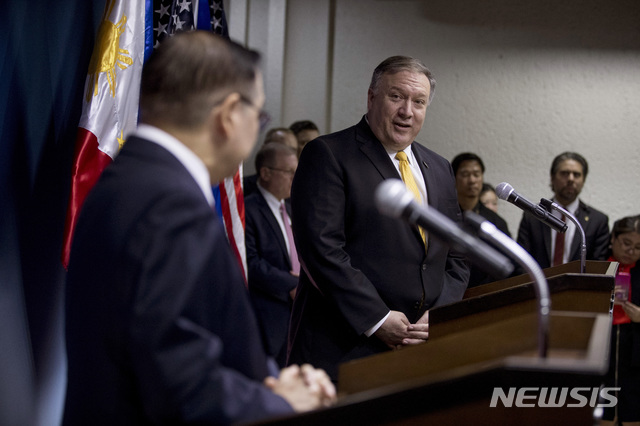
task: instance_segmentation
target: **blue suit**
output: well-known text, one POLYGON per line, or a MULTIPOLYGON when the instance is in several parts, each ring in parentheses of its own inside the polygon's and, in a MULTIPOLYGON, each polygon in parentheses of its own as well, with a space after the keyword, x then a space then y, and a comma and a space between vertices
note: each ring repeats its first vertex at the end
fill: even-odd
POLYGON ((68 359, 68 383, 64 419, 64 425, 223 424, 255 420, 293 411, 285 401, 262 385, 262 381, 268 374, 267 360, 241 272, 231 252, 222 227, 199 187, 183 165, 165 149, 147 140, 131 137, 115 160, 105 171, 85 202, 75 232, 68 274, 66 300, 66 335, 68 359))
POLYGON ((291 306, 290 291, 297 287, 298 278, 290 274, 291 264, 283 233, 278 223, 261 192, 259 190, 245 199, 246 242, 249 290, 263 335, 270 355, 275 357, 280 366, 284 366, 286 361, 286 346, 291 306))

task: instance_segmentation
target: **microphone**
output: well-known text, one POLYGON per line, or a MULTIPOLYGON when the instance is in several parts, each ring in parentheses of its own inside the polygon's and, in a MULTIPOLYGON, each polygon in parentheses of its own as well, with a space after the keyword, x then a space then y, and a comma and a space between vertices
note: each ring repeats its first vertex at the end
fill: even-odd
POLYGON ((423 207, 417 204, 413 195, 408 190, 403 182, 398 179, 386 179, 375 190, 375 203, 380 213, 393 218, 403 218, 411 224, 420 226, 429 231, 429 233, 444 243, 465 255, 475 264, 486 272, 499 278, 506 277, 513 271, 514 267, 510 260, 484 242, 462 230, 457 224, 435 209, 423 207))
POLYGON ((478 232, 481 238, 492 243, 521 265, 526 270, 533 281, 538 305, 538 355, 543 358, 547 355, 549 336, 549 316, 551 308, 551 301, 549 289, 544 273, 539 266, 536 260, 522 247, 515 241, 505 234, 496 228, 494 224, 486 220, 481 216, 472 212, 465 212, 464 217, 465 222, 475 228, 478 232))
POLYGON ((585 273, 586 263, 586 254, 587 250, 586 245, 586 238, 584 230, 582 226, 575 216, 565 209, 556 203, 550 200, 541 197, 540 204, 545 207, 545 208, 552 209, 559 211, 564 214, 567 218, 573 222, 580 233, 581 239, 580 251, 581 263, 581 273, 585 273))
POLYGON ((524 211, 533 215, 537 219, 544 223, 558 232, 563 233, 567 230, 567 224, 554 216, 543 207, 537 204, 534 204, 516 192, 512 186, 508 183, 502 182, 495 187, 495 191, 498 198, 509 202, 515 205, 524 211))

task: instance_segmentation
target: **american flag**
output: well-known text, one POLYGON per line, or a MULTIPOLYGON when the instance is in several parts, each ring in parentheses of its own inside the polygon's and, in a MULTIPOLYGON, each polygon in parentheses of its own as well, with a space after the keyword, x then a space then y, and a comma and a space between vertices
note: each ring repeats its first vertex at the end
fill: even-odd
MULTIPOLYGON (((154 4, 153 23, 154 46, 158 45, 164 39, 179 31, 187 31, 195 29, 208 30, 227 38, 229 37, 227 23, 222 0, 199 0, 195 1, 183 0, 155 0, 154 4)), ((244 230, 244 202, 242 186, 242 165, 239 165, 238 170, 233 177, 227 179, 212 188, 216 202, 216 209, 223 222, 230 245, 243 271, 246 281, 247 275, 246 256, 244 230)))
MULTIPOLYGON (((80 122, 73 163, 71 189, 64 236, 62 261, 65 268, 68 263, 73 232, 82 203, 104 168, 113 160, 124 143, 125 137, 137 126, 138 110, 138 94, 143 63, 153 49, 164 39, 180 31, 209 30, 228 38, 228 29, 222 0, 107 0, 90 65, 85 90, 85 102, 80 122), (112 64, 104 58, 113 58, 112 64)), ((237 172, 213 188, 217 211, 223 223, 232 249, 246 277, 246 255, 244 241, 244 203, 242 187, 242 164, 237 172)))

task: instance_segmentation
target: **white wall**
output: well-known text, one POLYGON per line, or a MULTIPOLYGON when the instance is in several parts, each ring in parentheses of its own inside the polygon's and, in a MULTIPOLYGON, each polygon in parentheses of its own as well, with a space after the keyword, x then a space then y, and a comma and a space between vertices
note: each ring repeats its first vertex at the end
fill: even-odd
MULTIPOLYGON (((275 23, 264 16, 229 16, 233 35, 234 19, 246 21, 250 47, 252 30, 277 43, 269 45, 269 54, 284 58, 281 68, 271 66, 265 73, 282 73, 266 79, 282 79, 280 92, 268 91, 268 96, 280 98, 268 101, 267 110, 280 120, 271 124, 288 126, 293 121, 306 118, 316 121, 324 132, 336 131, 356 123, 365 111, 367 86, 374 67, 389 55, 402 54, 419 57, 433 70, 437 81, 436 96, 427 113, 427 120, 418 140, 450 160, 461 151, 473 151, 482 157, 487 168, 485 180, 494 184, 507 180, 522 194, 535 201, 552 195, 549 188, 549 167, 554 156, 565 150, 579 151, 589 160, 590 172, 581 199, 608 214, 612 221, 625 215, 640 213, 640 150, 637 144, 640 126, 640 3, 633 0, 572 0, 537 2, 527 5, 505 0, 300 0, 230 0, 232 10, 235 1, 263 8, 286 8, 282 22, 275 23)), ((515 235, 522 212, 515 207, 503 202, 499 210, 515 235)), ((253 172, 252 158, 244 167, 253 172)))

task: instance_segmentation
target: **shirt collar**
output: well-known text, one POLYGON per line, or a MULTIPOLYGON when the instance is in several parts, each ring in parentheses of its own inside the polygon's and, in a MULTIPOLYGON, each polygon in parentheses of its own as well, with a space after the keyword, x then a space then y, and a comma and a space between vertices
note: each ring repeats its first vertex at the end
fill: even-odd
POLYGON ((163 147, 181 162, 194 179, 202 191, 209 205, 213 206, 215 203, 212 192, 209 172, 200 158, 175 137, 164 131, 156 127, 145 124, 140 124, 134 132, 134 135, 143 138, 163 147))

